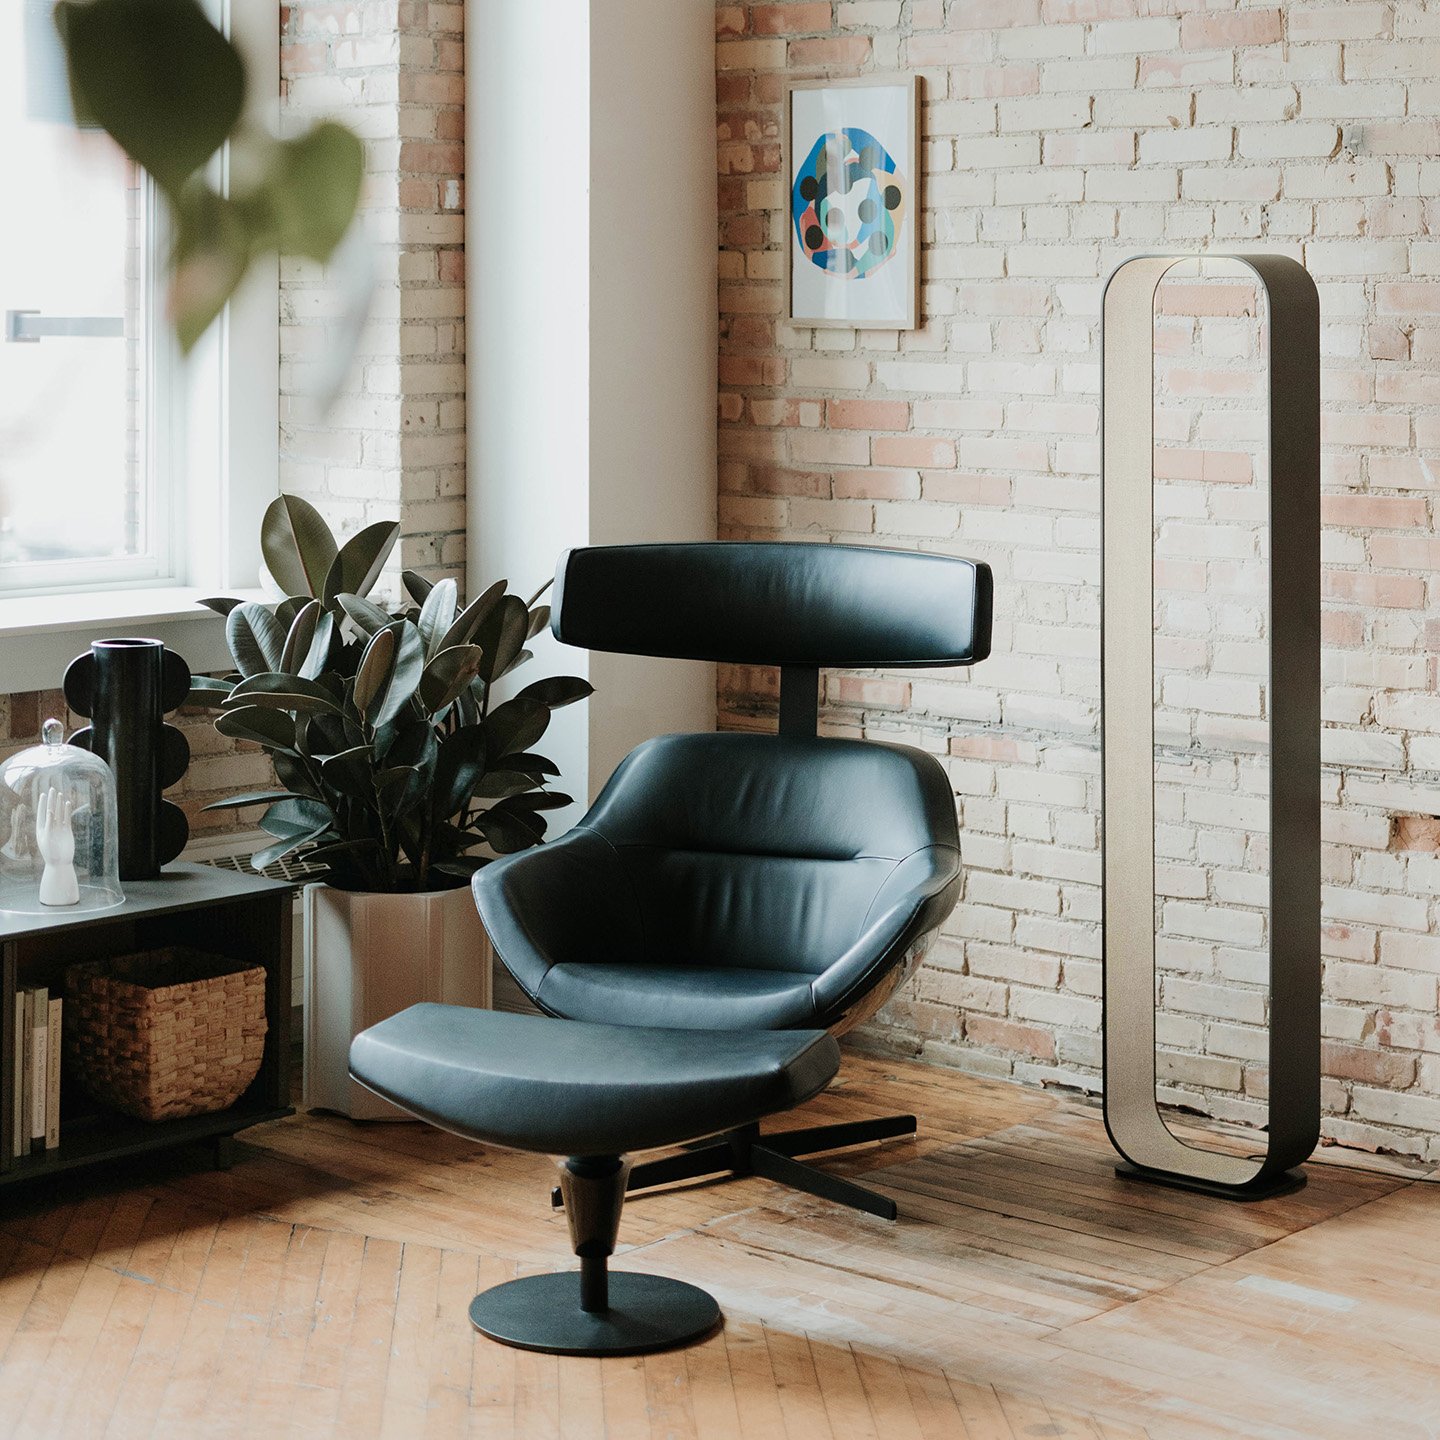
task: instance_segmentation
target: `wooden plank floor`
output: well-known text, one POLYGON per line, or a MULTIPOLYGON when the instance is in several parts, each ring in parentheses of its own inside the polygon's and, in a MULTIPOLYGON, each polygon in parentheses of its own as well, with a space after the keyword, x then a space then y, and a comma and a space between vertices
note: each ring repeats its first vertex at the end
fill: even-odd
POLYGON ((618 1268, 652 1268, 711 1288, 727 1313, 724 1330, 690 1350, 632 1360, 564 1360, 512 1351, 474 1337, 464 1311, 477 1288, 569 1262, 564 1219, 549 1212, 547 1160, 477 1147, 413 1124, 357 1126, 331 1117, 301 1116, 249 1131, 234 1169, 222 1174, 156 1161, 9 1197, 0 1218, 0 1433, 7 1437, 343 1437, 676 1440, 1027 1440, 1189 1440, 1193 1437, 1434 1437, 1440 1428, 1440 1187, 1319 1164, 1301 1193, 1244 1206, 1117 1181, 1097 1110, 1079 1101, 906 1063, 850 1056, 840 1084, 784 1123, 798 1124, 913 1109, 922 1117, 922 1137, 836 1156, 828 1163, 893 1193, 904 1214, 894 1226, 753 1180, 700 1184, 635 1200, 626 1209, 618 1268))

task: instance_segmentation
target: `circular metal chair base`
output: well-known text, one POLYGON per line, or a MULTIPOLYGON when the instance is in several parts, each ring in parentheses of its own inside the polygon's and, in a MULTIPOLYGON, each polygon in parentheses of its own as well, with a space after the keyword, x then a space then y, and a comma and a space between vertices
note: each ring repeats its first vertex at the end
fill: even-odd
POLYGON ((714 1298, 698 1287, 666 1277, 633 1272, 609 1272, 609 1310, 590 1313, 580 1308, 580 1278, 577 1271, 529 1276, 502 1284, 475 1296, 468 1311, 472 1325, 481 1333, 498 1342, 526 1350, 577 1356, 635 1355, 666 1349, 700 1338, 717 1325, 721 1313, 714 1298))

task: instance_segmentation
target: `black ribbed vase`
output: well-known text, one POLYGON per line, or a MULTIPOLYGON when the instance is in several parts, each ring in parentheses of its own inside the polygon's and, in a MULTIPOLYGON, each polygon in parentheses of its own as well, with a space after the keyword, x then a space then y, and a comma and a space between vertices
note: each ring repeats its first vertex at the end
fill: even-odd
POLYGON ((120 878, 125 881, 152 878, 183 849, 188 837, 188 822, 182 809, 162 799, 161 791, 181 779, 189 762, 189 746, 182 733, 164 722, 164 715, 184 702, 191 682, 187 662, 154 639, 124 638, 97 641, 68 667, 64 679, 65 698, 73 710, 91 719, 91 725, 75 733, 70 742, 104 758, 116 777, 120 878))

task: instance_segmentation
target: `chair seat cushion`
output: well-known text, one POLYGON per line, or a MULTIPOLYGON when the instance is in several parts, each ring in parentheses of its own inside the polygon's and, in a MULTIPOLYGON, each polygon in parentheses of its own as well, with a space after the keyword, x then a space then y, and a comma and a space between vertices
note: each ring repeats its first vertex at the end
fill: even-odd
POLYGON ((545 973, 534 996, 545 1009, 568 1018, 603 1023, 624 1015, 626 1023, 673 1028, 728 1029, 793 1029, 819 1025, 812 989, 814 977, 805 972, 718 966, 571 962, 556 964, 545 973))
POLYGON ((608 1155, 684 1142, 711 1135, 791 1108, 821 1091, 839 1069, 839 1048, 824 1031, 733 1031, 602 1025, 422 1003, 357 1035, 349 1052, 351 1075, 376 1093, 433 1124, 466 1137, 520 1149, 560 1155, 608 1155))

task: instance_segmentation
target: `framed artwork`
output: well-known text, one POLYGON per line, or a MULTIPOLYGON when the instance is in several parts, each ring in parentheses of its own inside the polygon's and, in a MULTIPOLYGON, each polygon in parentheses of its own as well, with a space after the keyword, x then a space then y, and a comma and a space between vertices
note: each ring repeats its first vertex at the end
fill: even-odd
POLYGON ((788 317, 796 324, 834 327, 910 329, 918 324, 920 204, 919 76, 800 82, 787 87, 783 128, 787 253, 785 269, 788 317))

